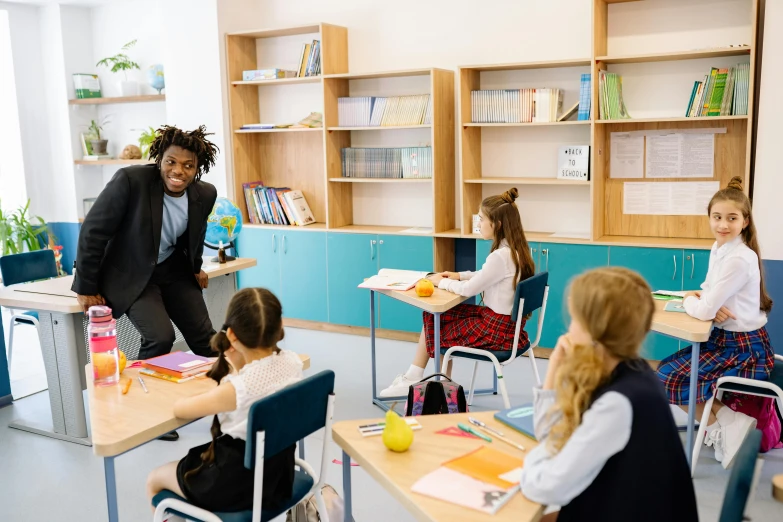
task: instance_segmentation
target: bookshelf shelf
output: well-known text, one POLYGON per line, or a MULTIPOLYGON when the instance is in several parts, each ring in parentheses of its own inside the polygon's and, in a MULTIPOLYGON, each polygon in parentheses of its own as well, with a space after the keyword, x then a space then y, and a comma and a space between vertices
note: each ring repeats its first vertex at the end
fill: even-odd
POLYGON ((530 185, 546 185, 561 186, 565 185, 572 186, 582 186, 589 187, 591 181, 562 179, 554 178, 532 177, 480 177, 482 178, 464 179, 463 182, 470 184, 500 184, 507 185, 511 184, 530 185))
POLYGON ((596 120, 595 124, 622 124, 645 123, 668 123, 691 122, 695 122, 737 120, 748 120, 748 115, 727 115, 729 116, 695 117, 671 117, 649 118, 636 118, 612 120, 596 120))
POLYGON ((153 102, 164 102, 166 98, 166 94, 161 94, 159 95, 145 95, 126 97, 114 97, 96 98, 74 99, 69 99, 69 105, 100 105, 115 104, 130 103, 153 102))
POLYGON ((428 184, 432 182, 432 178, 360 178, 338 177, 333 178, 329 178, 329 182, 356 183, 423 183, 428 184))
POLYGON ((588 126, 592 123, 588 120, 584 120, 580 121, 576 120, 574 121, 539 122, 517 123, 464 123, 461 125, 465 128, 470 127, 531 127, 554 126, 584 125, 588 126))
POLYGON ((686 51, 649 54, 632 55, 622 56, 599 56, 595 58, 597 62, 608 64, 620 64, 641 63, 671 61, 699 59, 738 56, 745 56, 750 54, 751 49, 748 45, 743 47, 733 47, 686 51))
POLYGON ((108 160, 74 160, 74 164, 77 165, 101 166, 104 165, 142 165, 155 163, 153 161, 145 160, 112 159, 108 160))
POLYGON ((544 69, 555 68, 582 67, 589 67, 592 63, 591 58, 582 58, 584 59, 566 60, 544 61, 513 63, 482 65, 475 65, 461 66, 460 69, 465 70, 470 70, 478 72, 499 71, 522 70, 544 69))
POLYGON ((429 124, 421 124, 417 125, 393 126, 376 126, 354 127, 327 127, 327 131, 331 132, 336 131, 366 131, 389 130, 412 129, 428 129, 433 126, 429 124))
POLYGON ((452 72, 442 69, 426 68, 428 69, 419 69, 401 70, 380 72, 368 73, 351 73, 333 74, 325 75, 324 78, 329 79, 347 79, 351 80, 368 79, 376 79, 402 77, 421 76, 426 76, 437 70, 445 72, 452 72))
POLYGON ((329 24, 318 24, 314 25, 299 26, 277 29, 269 29, 249 31, 233 33, 229 36, 245 37, 243 38, 254 39, 270 38, 288 36, 313 34, 321 32, 322 26, 329 24))
POLYGON ((236 129, 234 132, 237 134, 247 134, 270 133, 282 133, 305 132, 322 132, 324 127, 319 127, 317 128, 285 128, 263 129, 236 129))
POLYGON ((239 81, 234 81, 230 83, 235 86, 267 86, 274 85, 297 84, 305 84, 320 83, 322 76, 317 76, 289 78, 285 78, 269 80, 239 81))

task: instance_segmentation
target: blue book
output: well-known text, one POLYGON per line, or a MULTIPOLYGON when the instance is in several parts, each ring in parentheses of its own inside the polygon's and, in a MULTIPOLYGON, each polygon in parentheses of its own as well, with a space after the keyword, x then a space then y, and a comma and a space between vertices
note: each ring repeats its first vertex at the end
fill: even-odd
POLYGON ((683 301, 670 301, 665 304, 664 311, 669 312, 673 312, 686 313, 684 306, 683 301))
POLYGON ((497 412, 494 416, 496 420, 537 441, 534 430, 533 403, 529 403, 497 412))
POLYGON ((586 73, 581 75, 580 88, 580 93, 578 115, 578 121, 586 121, 590 119, 591 101, 591 74, 586 73))

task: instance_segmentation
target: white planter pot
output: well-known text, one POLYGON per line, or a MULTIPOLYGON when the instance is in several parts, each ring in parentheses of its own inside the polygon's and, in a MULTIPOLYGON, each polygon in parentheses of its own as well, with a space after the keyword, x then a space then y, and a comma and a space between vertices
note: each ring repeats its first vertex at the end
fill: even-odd
POLYGON ((120 86, 121 96, 125 97, 134 96, 138 96, 140 92, 138 82, 132 80, 130 81, 121 81, 120 86))

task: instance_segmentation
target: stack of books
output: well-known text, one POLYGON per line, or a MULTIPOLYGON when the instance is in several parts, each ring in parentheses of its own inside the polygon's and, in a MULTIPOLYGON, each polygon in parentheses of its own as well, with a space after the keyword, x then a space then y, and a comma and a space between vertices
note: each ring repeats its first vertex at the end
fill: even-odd
POLYGON ((404 147, 402 148, 342 148, 342 176, 349 178, 390 178, 395 179, 406 178, 421 179, 432 178, 433 168, 432 147, 404 147))
POLYGON ((211 368, 215 359, 199 356, 191 353, 183 352, 173 352, 168 354, 146 360, 142 362, 142 367, 139 371, 140 374, 165 380, 176 383, 182 383, 205 375, 207 371, 211 368))
POLYGON ((738 115, 748 115, 749 63, 744 63, 730 68, 711 68, 711 72, 704 76, 703 80, 694 82, 694 84, 685 117, 700 117, 738 115))
POLYGON ((313 40, 312 43, 303 44, 300 55, 298 77, 304 77, 317 76, 321 74, 321 67, 320 44, 320 40, 313 40))
POLYGON ((245 197, 249 219, 252 224, 291 225, 304 226, 316 223, 313 215, 302 192, 298 190, 292 190, 287 187, 278 188, 272 187, 265 187, 261 181, 242 184, 245 197))
POLYGON ((622 77, 617 74, 604 71, 599 71, 599 99, 600 119, 605 120, 626 119, 630 118, 622 96, 622 77))
POLYGON ((578 121, 586 121, 590 119, 591 103, 591 74, 587 73, 581 75, 579 104, 578 113, 578 121))
POLYGON ((431 98, 429 94, 418 95, 387 97, 346 97, 338 98, 338 113, 339 127, 398 126, 431 124, 432 118, 431 98))
POLYGON ((562 109, 563 99, 563 93, 562 89, 542 88, 534 89, 478 90, 471 92, 472 123, 512 123, 553 122, 558 121, 558 112, 562 109))
POLYGON ((255 123, 245 124, 240 127, 240 130, 267 130, 293 128, 319 128, 323 127, 323 115, 319 112, 311 112, 309 115, 294 124, 286 123, 282 124, 266 123, 255 123))

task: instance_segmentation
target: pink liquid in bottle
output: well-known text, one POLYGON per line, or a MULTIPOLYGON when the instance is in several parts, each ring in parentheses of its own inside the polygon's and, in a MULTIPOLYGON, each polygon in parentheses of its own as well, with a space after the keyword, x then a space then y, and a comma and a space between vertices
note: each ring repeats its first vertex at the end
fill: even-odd
POLYGON ((116 322, 112 316, 111 308, 104 306, 91 306, 88 312, 89 319, 88 334, 94 384, 100 386, 116 385, 119 381, 119 357, 116 333, 116 322))

